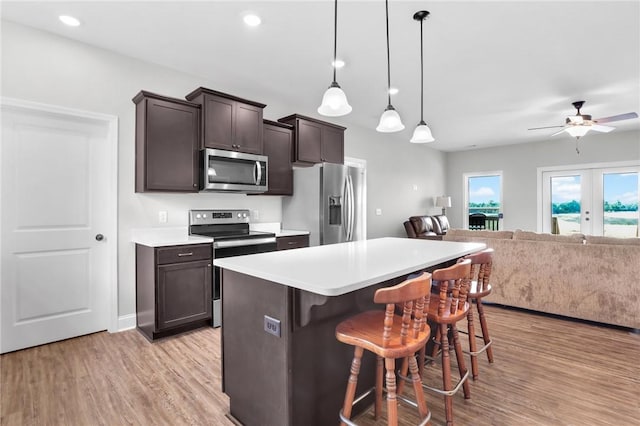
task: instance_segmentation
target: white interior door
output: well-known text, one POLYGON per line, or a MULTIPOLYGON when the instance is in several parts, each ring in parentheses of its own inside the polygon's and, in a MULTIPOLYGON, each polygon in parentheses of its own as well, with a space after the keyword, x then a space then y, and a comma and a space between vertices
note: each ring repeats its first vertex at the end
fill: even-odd
POLYGON ((112 158, 113 140, 109 122, 75 115, 3 104, 2 111, 1 180, 1 213, 1 325, 0 352, 7 352, 107 329, 112 308, 112 287, 113 272, 110 266, 111 249, 116 243, 112 201, 112 158))

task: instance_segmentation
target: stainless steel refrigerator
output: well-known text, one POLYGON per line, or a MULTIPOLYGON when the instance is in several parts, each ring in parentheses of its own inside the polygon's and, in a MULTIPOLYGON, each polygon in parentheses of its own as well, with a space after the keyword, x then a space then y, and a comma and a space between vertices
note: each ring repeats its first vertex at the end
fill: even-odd
POLYGON ((312 167, 294 169, 294 195, 290 197, 284 197, 282 207, 283 229, 306 230, 310 231, 310 245, 314 246, 366 239, 366 186, 365 171, 361 168, 330 163, 319 163, 312 167))

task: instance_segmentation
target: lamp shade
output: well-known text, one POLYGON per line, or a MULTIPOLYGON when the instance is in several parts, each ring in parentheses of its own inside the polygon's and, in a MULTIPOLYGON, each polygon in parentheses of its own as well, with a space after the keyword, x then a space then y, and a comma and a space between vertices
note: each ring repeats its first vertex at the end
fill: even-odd
POLYGON ((352 108, 349 104, 345 93, 336 82, 333 82, 324 94, 321 105, 317 109, 318 113, 325 116, 342 116, 351 112, 352 108))
POLYGON ((434 137, 433 137, 430 129, 423 120, 415 129, 412 137, 410 140, 411 143, 427 143, 435 141, 434 137))
POLYGON ((576 137, 581 137, 585 135, 590 130, 590 126, 577 125, 579 126, 572 126, 566 129, 566 132, 570 134, 571 136, 576 137))
POLYGON ((388 133, 401 131, 405 128, 397 111, 389 104, 381 116, 379 123, 376 129, 379 132, 388 133))
POLYGON ((447 208, 451 207, 451 197, 449 196, 438 196, 436 199, 436 204, 435 202, 436 207, 447 208))

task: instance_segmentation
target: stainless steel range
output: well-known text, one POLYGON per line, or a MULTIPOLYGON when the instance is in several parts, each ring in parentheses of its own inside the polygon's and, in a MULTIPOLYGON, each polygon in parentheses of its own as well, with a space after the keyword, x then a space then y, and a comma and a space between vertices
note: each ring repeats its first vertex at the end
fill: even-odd
MULTIPOLYGON (((213 259, 235 256, 267 252, 276 250, 276 238, 274 233, 255 231, 250 230, 249 221, 250 214, 248 210, 191 210, 189 214, 189 234, 211 237, 213 238, 213 259)), ((214 267, 212 278, 213 327, 221 327, 221 304, 220 271, 219 267, 214 267)))

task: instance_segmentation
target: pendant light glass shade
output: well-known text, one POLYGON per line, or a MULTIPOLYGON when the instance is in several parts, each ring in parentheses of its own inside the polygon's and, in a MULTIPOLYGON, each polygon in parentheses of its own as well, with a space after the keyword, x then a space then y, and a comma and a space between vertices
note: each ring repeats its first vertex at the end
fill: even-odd
POLYGON ((392 105, 388 105, 387 107, 381 116, 379 123, 376 129, 379 132, 388 133, 397 132, 402 130, 406 127, 403 124, 399 115, 392 105))
POLYGON ((430 129, 423 120, 418 125, 414 130, 412 138, 410 140, 411 143, 427 143, 435 141, 434 137, 433 137, 430 129))
POLYGON ((337 0, 334 0, 334 47, 333 70, 333 80, 331 84, 324 94, 321 105, 317 109, 318 113, 325 116, 342 116, 350 113, 352 109, 347 100, 346 95, 342 89, 341 89, 336 80, 337 46, 337 0))
POLYGON ((347 100, 346 95, 339 85, 334 81, 331 85, 325 92, 320 106, 317 110, 319 114, 326 116, 341 116, 350 113, 352 109, 347 100))
POLYGON ((420 39, 421 58, 420 62, 421 66, 421 120, 415 129, 412 137, 410 140, 411 143, 427 143, 435 141, 430 129, 426 124, 423 117, 424 116, 423 112, 424 110, 423 106, 424 102, 424 79, 423 40, 423 21, 431 14, 427 11, 419 11, 414 14, 413 19, 420 22, 420 39))
POLYGON ((401 131, 405 128, 398 113, 391 104, 390 91, 391 87, 390 78, 390 62, 389 37, 388 0, 385 0, 386 14, 386 32, 387 54, 387 67, 388 83, 387 87, 388 99, 388 105, 381 116, 379 123, 376 129, 379 132, 388 133, 401 131))

